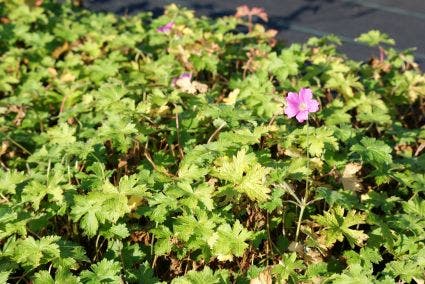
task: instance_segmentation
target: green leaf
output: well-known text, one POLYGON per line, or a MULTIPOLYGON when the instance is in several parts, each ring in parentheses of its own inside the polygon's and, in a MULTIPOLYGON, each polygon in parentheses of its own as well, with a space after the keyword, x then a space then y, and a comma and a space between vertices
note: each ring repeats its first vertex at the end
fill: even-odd
POLYGON ((75 204, 71 211, 71 216, 74 221, 79 221, 81 218, 80 225, 88 236, 91 237, 95 235, 100 224, 104 224, 108 221, 112 223, 117 222, 119 218, 123 217, 125 214, 130 212, 128 205, 128 198, 122 193, 118 192, 118 190, 109 183, 105 183, 100 191, 93 191, 85 196, 81 195, 75 196, 75 204))
POLYGON ((207 215, 201 213, 199 217, 195 218, 196 217, 191 215, 185 216, 180 216, 176 218, 174 228, 175 235, 182 240, 187 241, 192 237, 190 236, 195 236, 205 241, 205 242, 213 235, 216 224, 210 219, 209 219, 207 215))
POLYGON ((106 238, 111 239, 113 238, 122 239, 126 238, 131 235, 126 225, 122 223, 120 224, 118 224, 110 226, 106 226, 100 230, 100 235, 104 236, 106 238))
POLYGON ((121 177, 118 187, 118 191, 123 194, 128 195, 142 197, 146 197, 150 195, 147 191, 148 191, 147 186, 143 183, 140 180, 139 176, 137 175, 133 175, 129 176, 125 175, 126 176, 121 177))
POLYGON ((160 283, 159 279, 158 278, 154 276, 154 272, 151 266, 148 262, 143 262, 138 269, 130 272, 126 272, 129 273, 129 277, 127 277, 128 281, 134 281, 131 283, 160 283))
POLYGON ((198 180, 202 178, 207 174, 208 174, 209 170, 208 168, 202 168, 195 164, 183 164, 180 168, 178 172, 179 179, 180 178, 183 182, 184 180, 193 181, 198 180))
POLYGON ((345 210, 339 206, 337 206, 324 213, 324 215, 318 215, 312 216, 313 220, 314 220, 323 227, 320 231, 324 238, 324 244, 328 247, 332 246, 337 241, 343 241, 345 237, 352 248, 356 245, 361 246, 368 237, 362 230, 349 229, 353 226, 365 223, 366 216, 353 210, 348 211, 347 215, 343 214, 345 210))
POLYGON ((174 284, 200 284, 204 283, 221 284, 228 283, 227 274, 220 271, 218 271, 214 273, 210 268, 206 266, 202 271, 195 271, 193 270, 188 272, 185 276, 176 278, 170 283, 174 284))
POLYGON ((8 278, 12 271, 10 270, 8 271, 0 271, 0 283, 7 283, 8 278))
POLYGON ((385 44, 394 45, 395 41, 388 36, 388 35, 377 30, 371 30, 371 31, 361 34, 358 38, 354 39, 359 42, 364 43, 370 46, 376 46, 381 44, 385 44))
POLYGON ((354 96, 356 90, 363 91, 364 87, 359 81, 358 77, 352 74, 347 75, 340 72, 334 72, 329 74, 329 78, 326 83, 324 87, 335 90, 342 94, 345 99, 348 100, 354 96))
POLYGON ((366 247, 360 249, 360 253, 356 253, 355 251, 348 251, 344 252, 344 256, 347 258, 347 262, 349 266, 357 264, 361 264, 367 271, 373 270, 373 264, 378 264, 381 260, 382 262, 382 257, 378 250, 366 247))
POLYGON ((334 283, 343 284, 347 283, 354 284, 365 284, 373 282, 372 271, 373 270, 365 269, 359 264, 357 263, 350 265, 348 269, 343 273, 339 275, 335 275, 333 282, 334 283))
POLYGON ((47 263, 60 256, 60 251, 59 246, 56 242, 61 238, 57 236, 50 236, 44 237, 39 240, 35 240, 33 237, 29 236, 29 237, 10 242, 5 248, 4 255, 12 258, 15 262, 19 263, 24 267, 31 269, 38 267, 39 265, 47 263))
POLYGON ((208 243, 212 250, 213 254, 215 254, 220 261, 232 260, 234 256, 242 256, 245 250, 249 245, 245 242, 250 239, 253 234, 247 230, 240 224, 239 219, 234 223, 233 228, 228 224, 223 224, 219 226, 214 234, 208 239, 208 243))
POLYGON ((416 216, 420 219, 424 219, 425 221, 425 200, 421 200, 420 198, 413 198, 415 199, 411 199, 407 202, 403 202, 403 208, 406 213, 411 214, 416 216))
POLYGON ((25 181, 27 178, 23 173, 16 171, 9 171, 5 172, 2 170, 0 170, 0 194, 4 195, 7 194, 15 194, 17 186, 25 181))
POLYGON ((287 281, 290 277, 293 281, 297 282, 299 274, 298 275, 297 270, 300 270, 304 268, 304 265, 303 265, 301 260, 296 260, 297 257, 295 252, 290 254, 285 254, 282 256, 282 260, 279 261, 279 264, 273 266, 272 270, 272 274, 278 279, 278 283, 279 282, 287 281))
POLYGON ((47 196, 50 203, 51 202, 59 205, 63 205, 64 199, 64 190, 69 190, 73 188, 69 183, 68 185, 62 171, 58 166, 51 171, 55 171, 53 175, 48 177, 46 181, 42 183, 38 181, 33 181, 25 187, 23 191, 22 198, 22 202, 32 202, 34 209, 38 210, 40 206, 41 201, 47 196))
POLYGON ((277 209, 278 208, 282 207, 283 203, 282 202, 282 197, 285 193, 285 191, 281 188, 275 188, 272 192, 270 200, 265 202, 259 206, 261 207, 259 208, 265 209, 270 213, 277 209))
POLYGON ((84 282, 89 284, 106 283, 115 283, 119 284, 123 282, 120 276, 121 267, 119 263, 111 260, 104 259, 99 262, 95 264, 91 265, 90 270, 85 270, 81 272, 81 278, 84 282))
POLYGON ((34 280, 34 284, 55 284, 55 282, 51 275, 50 275, 49 271, 43 270, 38 272, 33 276, 35 276, 34 280))
POLYGON ((154 234, 155 238, 157 239, 154 246, 155 254, 161 256, 159 255, 164 255, 169 253, 172 249, 172 245, 171 241, 172 233, 169 228, 162 225, 152 229, 149 231, 154 234))
POLYGON ((360 142, 360 144, 353 145, 350 149, 351 153, 359 154, 363 161, 367 162, 378 168, 392 163, 391 149, 385 142, 368 137, 363 137, 360 142))
POLYGON ((214 176, 229 182, 236 191, 246 194, 251 200, 264 201, 268 199, 270 190, 266 185, 266 176, 270 173, 270 169, 262 166, 257 162, 254 153, 246 154, 246 150, 242 149, 237 154, 230 159, 229 157, 224 157, 216 161, 217 166, 214 169, 213 177, 214 176))
POLYGON ((415 254, 413 253, 408 256, 408 258, 403 258, 399 260, 394 260, 387 264, 384 270, 384 274, 389 275, 392 279, 399 277, 403 281, 407 283, 412 282, 413 279, 423 279, 424 275, 423 274, 424 270, 423 269, 425 265, 425 250, 423 247, 420 251, 415 254))
POLYGON ((179 182, 176 187, 172 187, 168 192, 167 190, 167 195, 171 196, 177 199, 178 197, 178 203, 186 207, 191 210, 195 209, 200 205, 204 207, 210 212, 214 207, 212 196, 214 189, 213 187, 206 183, 202 183, 198 185, 194 188, 187 182, 179 182))
POLYGON ((338 150, 339 146, 336 139, 333 135, 333 130, 329 128, 323 127, 319 128, 313 128, 311 129, 314 130, 309 133, 309 137, 307 149, 310 153, 311 155, 319 157, 324 151, 326 145, 329 148, 334 150, 338 150))

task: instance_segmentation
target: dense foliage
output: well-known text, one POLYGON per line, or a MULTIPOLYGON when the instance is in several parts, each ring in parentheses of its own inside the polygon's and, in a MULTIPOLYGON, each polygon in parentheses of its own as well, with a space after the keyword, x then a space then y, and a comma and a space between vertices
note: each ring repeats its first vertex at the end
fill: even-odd
POLYGON ((250 21, 268 18, 261 9, 240 9, 237 15, 214 20, 195 17, 192 11, 171 4, 158 19, 148 13, 123 17, 81 10, 69 4, 57 4, 48 1, 0 0, 0 282, 41 283, 243 283, 299 282, 366 283, 423 282, 425 278, 425 135, 424 122, 425 77, 417 67, 409 50, 400 52, 391 47, 393 40, 375 30, 360 36, 357 41, 374 46, 381 56, 366 62, 354 62, 335 50, 341 41, 333 36, 311 39, 303 45, 276 45, 275 32, 250 21), (321 109, 310 116, 308 124, 287 118, 283 112, 286 93, 299 91, 303 87, 310 87, 321 109))

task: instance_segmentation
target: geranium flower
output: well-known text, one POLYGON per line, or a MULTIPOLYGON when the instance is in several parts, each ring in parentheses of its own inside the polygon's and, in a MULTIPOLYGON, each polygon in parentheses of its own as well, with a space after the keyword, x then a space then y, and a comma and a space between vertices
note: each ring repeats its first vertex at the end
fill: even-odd
POLYGON ((284 110, 285 114, 290 118, 295 117, 301 123, 308 119, 308 114, 310 113, 317 112, 319 108, 319 102, 311 97, 313 97, 311 90, 308 88, 302 88, 299 93, 289 92, 289 93, 286 99, 287 104, 284 110))
POLYGON ((175 23, 172 21, 164 25, 157 28, 157 32, 166 33, 170 31, 173 27, 175 23))

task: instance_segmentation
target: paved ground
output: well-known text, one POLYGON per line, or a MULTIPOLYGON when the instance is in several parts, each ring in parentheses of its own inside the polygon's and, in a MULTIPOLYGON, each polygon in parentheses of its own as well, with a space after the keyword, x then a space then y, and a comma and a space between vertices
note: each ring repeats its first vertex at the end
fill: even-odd
POLYGON ((234 14, 236 7, 242 5, 263 7, 269 15, 270 20, 267 25, 280 31, 278 37, 288 42, 303 42, 313 35, 320 36, 332 33, 339 36, 345 43, 340 49, 345 52, 351 57, 358 60, 368 60, 372 55, 377 53, 375 49, 368 48, 353 41, 356 36, 372 29, 377 29, 388 34, 397 41, 396 49, 402 49, 416 47, 415 56, 422 69, 425 70, 425 0, 214 0, 176 0, 172 1, 164 0, 84 0, 85 6, 94 11, 109 11, 120 14, 129 14, 145 10, 153 11, 157 15, 162 14, 163 6, 172 2, 196 10, 198 15, 207 15, 213 17, 234 14))

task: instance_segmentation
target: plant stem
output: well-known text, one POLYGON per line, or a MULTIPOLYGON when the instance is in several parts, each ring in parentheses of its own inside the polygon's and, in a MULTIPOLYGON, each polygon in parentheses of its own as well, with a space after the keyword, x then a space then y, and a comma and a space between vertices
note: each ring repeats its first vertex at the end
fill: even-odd
POLYGON ((180 135, 179 118, 178 112, 176 111, 175 115, 176 127, 176 131, 178 147, 180 155, 181 160, 182 159, 184 158, 184 154, 181 142, 180 135))
POLYGON ((302 220, 302 219, 304 212, 306 205, 305 207, 304 201, 304 199, 301 205, 300 203, 300 212, 297 224, 297 226, 295 238, 295 242, 298 242, 299 233, 302 220))
POLYGON ((7 134, 7 139, 11 141, 14 145, 21 149, 22 151, 29 155, 32 155, 32 153, 23 146, 13 139, 8 135, 7 134))
POLYGON ((223 125, 219 125, 221 126, 217 128, 209 138, 207 142, 207 144, 211 142, 214 138, 221 130, 221 129, 227 125, 226 123, 221 124, 223 125))
MULTIPOLYGON (((300 207, 300 212, 297 224, 296 234, 295 237, 295 242, 298 242, 299 233, 303 216, 304 214, 305 209, 308 204, 307 199, 308 201, 309 193, 309 172, 307 172, 306 179, 306 184, 304 196, 299 205, 300 207)), ((306 147, 307 167, 307 171, 309 171, 309 162, 310 158, 308 150, 309 142, 309 126, 308 117, 306 125, 307 129, 306 136, 306 147)))

